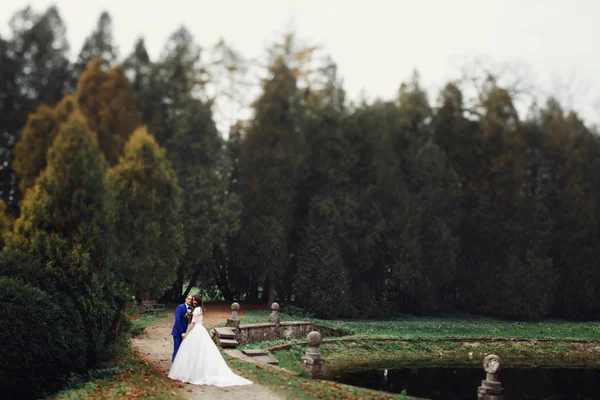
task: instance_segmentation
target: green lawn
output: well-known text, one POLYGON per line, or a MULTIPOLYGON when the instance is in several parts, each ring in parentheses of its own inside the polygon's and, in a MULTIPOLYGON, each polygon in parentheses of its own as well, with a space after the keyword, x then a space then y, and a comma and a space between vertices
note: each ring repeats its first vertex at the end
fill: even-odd
MULTIPOLYGON (((536 339, 559 339, 600 340, 600 322, 579 322, 560 320, 546 320, 538 322, 524 322, 508 321, 495 318, 465 315, 456 315, 445 317, 420 317, 409 315, 382 320, 323 320, 279 313, 282 321, 309 321, 352 332, 352 336, 374 338, 511 338, 536 339)), ((269 311, 248 311, 241 319, 242 324, 246 323, 267 322, 269 311)))

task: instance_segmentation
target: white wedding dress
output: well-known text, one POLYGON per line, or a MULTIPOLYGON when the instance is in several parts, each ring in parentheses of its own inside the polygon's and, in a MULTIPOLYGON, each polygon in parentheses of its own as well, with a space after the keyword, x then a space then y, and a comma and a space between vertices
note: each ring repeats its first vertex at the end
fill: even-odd
POLYGON ((192 321, 195 325, 183 340, 170 369, 168 376, 171 379, 198 385, 209 385, 223 387, 253 384, 251 381, 237 375, 229 368, 205 327, 202 324, 203 317, 201 307, 196 307, 193 312, 193 317, 192 321))

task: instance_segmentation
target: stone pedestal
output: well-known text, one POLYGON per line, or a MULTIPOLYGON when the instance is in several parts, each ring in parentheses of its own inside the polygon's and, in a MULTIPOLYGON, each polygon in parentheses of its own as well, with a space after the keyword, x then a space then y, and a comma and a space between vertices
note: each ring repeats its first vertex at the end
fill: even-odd
POLYGON ((271 307, 272 312, 271 313, 268 318, 268 322, 271 323, 278 325, 280 324, 280 318, 278 314, 279 307, 279 303, 274 302, 271 307))
POLYGON ((307 336, 308 348, 305 354, 302 358, 302 370, 307 373, 311 375, 311 377, 321 377, 324 373, 324 360, 323 360, 319 350, 319 347, 322 341, 321 334, 316 331, 311 331, 307 336))
POLYGON ((227 319, 227 323, 226 326, 232 328, 239 329, 240 323, 240 321, 237 315, 238 312, 240 308, 240 306, 237 302, 233 302, 231 306, 232 313, 231 317, 227 319))
POLYGON ((478 388, 477 395, 477 400, 504 400, 502 387, 498 377, 498 372, 501 367, 501 360, 499 356, 493 355, 489 355, 484 358, 483 365, 484 369, 486 372, 486 379, 482 380, 481 386, 478 388))

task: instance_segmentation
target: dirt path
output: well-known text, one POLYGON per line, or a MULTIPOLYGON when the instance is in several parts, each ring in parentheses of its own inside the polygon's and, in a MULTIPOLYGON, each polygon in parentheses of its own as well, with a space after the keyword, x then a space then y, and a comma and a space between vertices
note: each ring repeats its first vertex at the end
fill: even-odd
MULTIPOLYGON (((132 340, 133 344, 143 357, 152 363, 166 376, 170 368, 173 349, 173 340, 170 333, 173 325, 173 314, 174 310, 170 310, 169 318, 160 318, 157 323, 148 327, 145 335, 132 340)), ((227 399, 262 400, 273 400, 281 398, 263 386, 256 384, 244 386, 222 388, 211 386, 201 385, 182 384, 183 388, 180 389, 180 394, 187 399, 208 399, 212 400, 227 399)), ((223 323, 231 314, 231 307, 226 304, 208 304, 204 318, 204 326, 208 329, 223 323)), ((243 310, 238 314, 243 316, 243 310)))

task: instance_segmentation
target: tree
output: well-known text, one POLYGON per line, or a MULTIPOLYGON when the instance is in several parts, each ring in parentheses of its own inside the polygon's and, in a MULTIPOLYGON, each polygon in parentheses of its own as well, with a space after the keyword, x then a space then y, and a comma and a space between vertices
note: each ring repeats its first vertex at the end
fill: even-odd
POLYGON ((96 28, 85 40, 82 48, 79 54, 78 58, 73 67, 73 76, 76 82, 87 67, 94 58, 100 58, 104 66, 112 67, 115 63, 118 57, 118 51, 117 47, 114 43, 113 34, 112 20, 108 12, 103 11, 99 17, 97 23, 96 28))
POLYGON ((43 15, 36 15, 31 8, 27 7, 15 14, 10 21, 12 36, 10 47, 11 58, 16 61, 19 66, 19 72, 16 78, 16 83, 20 90, 21 96, 19 109, 28 112, 34 109, 38 104, 53 104, 63 97, 69 90, 69 64, 68 57, 69 45, 66 38, 66 31, 57 8, 53 6, 47 9, 43 15))
POLYGON ((10 210, 15 214, 21 195, 17 189, 18 180, 13 170, 9 167, 14 157, 14 145, 19 137, 19 133, 27 119, 27 115, 42 104, 53 105, 72 89, 69 84, 68 44, 63 23, 56 8, 50 7, 41 15, 34 12, 29 6, 15 14, 10 21, 11 36, 5 40, 0 39, 0 63, 2 70, 0 74, 0 152, 0 196, 7 204, 10 210))
POLYGON ((297 193, 294 206, 293 223, 289 240, 290 266, 284 273, 279 290, 280 297, 295 298, 296 303, 320 315, 350 315, 351 309, 349 299, 351 293, 350 284, 339 240, 345 233, 344 222, 341 217, 346 194, 347 171, 345 161, 345 144, 342 137, 343 120, 346 116, 345 93, 338 75, 336 64, 330 61, 322 68, 323 82, 303 91, 303 114, 300 122, 306 143, 306 154, 304 162, 299 166, 297 193), (333 306, 328 300, 329 296, 337 297, 339 301, 333 306), (340 285, 333 290, 328 286, 333 280, 340 285), (324 279, 321 281, 315 281, 316 276, 324 279), (321 286, 321 282, 328 282, 326 286, 321 286))
POLYGON ((122 66, 116 66, 107 72, 102 69, 102 60, 96 57, 81 76, 79 81, 78 98, 78 104, 89 125, 89 129, 97 135, 99 145, 110 165, 115 165, 123 153, 124 146, 132 132, 139 124, 140 120, 133 91, 122 66))
MULTIPOLYGON (((354 315, 359 316, 373 315, 377 310, 382 311, 380 304, 387 300, 399 302, 403 296, 394 289, 393 279, 407 278, 395 275, 395 268, 404 247, 405 230, 408 230, 412 208, 411 196, 408 190, 407 177, 399 166, 402 160, 397 151, 393 128, 397 123, 399 114, 397 106, 390 102, 378 102, 372 105, 362 104, 344 120, 343 131, 344 154, 342 158, 344 177, 342 184, 340 221, 343 225, 340 235, 340 246, 343 250, 344 264, 348 270, 351 281, 354 315)), ((420 267, 420 263, 416 262, 405 265, 408 272, 420 267)), ((409 302, 397 303, 405 311, 409 302)))
POLYGON ((301 112, 300 94, 293 71, 287 66, 283 56, 276 59, 269 69, 271 76, 263 83, 263 93, 254 104, 255 116, 244 140, 240 160, 240 184, 244 208, 241 219, 243 230, 241 239, 246 266, 252 269, 253 280, 264 282, 263 288, 266 300, 271 304, 274 300, 276 291, 275 286, 282 271, 286 270, 289 262, 288 241, 291 229, 298 169, 302 154, 303 139, 299 123, 301 112))
POLYGON ((206 287, 214 283, 218 285, 228 300, 232 300, 228 282, 221 272, 225 260, 224 253, 228 235, 235 233, 239 228, 240 203, 237 194, 228 191, 231 162, 225 150, 225 143, 217 131, 212 115, 211 104, 205 104, 197 99, 189 99, 188 108, 183 110, 177 123, 175 134, 167 143, 168 153, 172 158, 174 167, 184 192, 181 218, 185 224, 185 241, 188 249, 180 275, 173 293, 174 299, 182 295, 183 272, 190 273, 190 283, 186 295, 200 276, 206 287))
POLYGON ((546 106, 530 124, 541 137, 538 167, 536 193, 539 200, 547 209, 552 221, 550 243, 546 253, 552 260, 557 273, 555 301, 552 305, 554 314, 562 317, 583 319, 592 318, 600 307, 600 294, 597 289, 600 279, 600 272, 595 263, 598 251, 599 230, 598 207, 600 203, 600 182, 595 171, 598 166, 598 158, 600 154, 600 141, 586 128, 575 114, 566 114, 556 99, 549 99, 546 106))
POLYGON ((298 252, 298 268, 293 285, 295 302, 304 308, 310 313, 321 318, 329 318, 350 315, 350 302, 351 294, 349 281, 335 233, 335 226, 330 223, 330 218, 320 218, 324 216, 318 211, 319 206, 328 208, 327 204, 311 206, 313 213, 310 217, 304 240, 298 252))
POLYGON ((159 60, 153 64, 150 81, 150 87, 147 97, 151 107, 150 111, 144 110, 144 116, 149 116, 150 120, 146 122, 161 146, 165 146, 168 141, 172 138, 176 131, 177 121, 183 110, 191 107, 188 103, 191 98, 200 99, 204 91, 204 71, 200 63, 200 48, 195 44, 193 36, 185 27, 179 27, 169 38, 162 52, 159 60))
POLYGON ((15 159, 13 164, 13 168, 20 178, 19 189, 23 193, 34 184, 35 180, 38 176, 45 168, 47 164, 47 152, 61 128, 77 107, 75 99, 71 96, 66 96, 57 107, 52 108, 43 104, 33 113, 29 115, 27 122, 21 133, 21 138, 15 147, 15 159))
POLYGON ((58 290, 73 297, 84 322, 87 344, 87 362, 94 366, 106 345, 114 319, 125 307, 127 293, 115 276, 109 238, 106 233, 112 230, 111 202, 106 185, 106 163, 94 137, 88 130, 85 118, 79 113, 74 113, 61 128, 48 151, 47 166, 35 182, 34 186, 27 190, 21 208, 21 215, 15 222, 14 234, 8 239, 9 247, 23 249, 29 253, 39 255, 46 269, 57 283, 58 290))
POLYGON ((402 83, 398 95, 397 103, 401 114, 401 124, 410 132, 414 134, 422 134, 426 128, 429 119, 432 115, 432 110, 428 101, 426 92, 421 88, 420 81, 420 76, 418 72, 414 71, 409 83, 402 83))
MULTIPOLYGON (((417 307, 420 312, 437 308, 437 299, 441 299, 454 289, 456 273, 456 263, 459 250, 458 234, 459 218, 460 180, 448 159, 446 152, 435 143, 435 139, 439 137, 439 133, 432 130, 431 119, 435 117, 428 102, 426 93, 420 86, 418 74, 415 72, 410 83, 401 85, 398 101, 397 121, 389 123, 392 127, 392 139, 402 173, 406 178, 408 190, 411 194, 411 207, 414 214, 410 226, 417 231, 417 248, 422 266, 416 267, 422 280, 420 284, 421 290, 416 291, 414 298, 420 303, 417 307)), ((461 97, 454 91, 452 100, 459 102, 461 97)), ((403 256, 404 260, 412 258, 403 256)))
POLYGON ((150 98, 151 92, 151 83, 153 64, 147 52, 145 45, 144 39, 140 38, 136 42, 133 52, 126 58, 123 64, 126 74, 131 82, 131 86, 136 96, 136 106, 141 115, 141 119, 144 124, 149 124, 152 119, 152 112, 154 107, 150 98))
MULTIPOLYGON (((216 128, 213 116, 213 102, 207 99, 205 87, 206 74, 200 59, 200 49, 187 29, 181 27, 171 35, 158 61, 152 64, 148 83, 140 79, 144 100, 144 115, 159 144, 164 147, 177 175, 179 184, 182 189, 182 205, 180 219, 185 227, 186 254, 180 265, 173 287, 165 295, 165 299, 177 301, 191 289, 200 277, 204 285, 219 284, 225 296, 231 299, 226 278, 220 276, 220 266, 223 262, 228 233, 238 229, 239 202, 234 194, 228 191, 230 164, 225 149, 225 143, 216 128), (190 278, 187 291, 182 291, 185 278, 190 278)), ((147 65, 141 48, 137 47, 131 59, 131 65, 147 65)))
POLYGON ((466 193, 473 205, 465 216, 463 243, 473 243, 472 248, 464 253, 465 261, 461 274, 464 284, 465 298, 475 310, 518 319, 538 319, 549 313, 553 298, 547 294, 554 291, 555 272, 552 262, 547 256, 550 244, 548 233, 551 222, 547 210, 532 191, 528 174, 528 168, 531 163, 522 126, 508 92, 500 88, 493 88, 486 97, 486 112, 480 123, 480 164, 476 167, 472 176, 472 183, 466 193), (519 303, 531 302, 536 307, 521 307, 519 303), (498 290, 505 291, 504 296, 495 296, 498 290))
POLYGON ((22 132, 21 138, 15 147, 15 157, 13 168, 20 178, 19 189, 23 192, 32 185, 35 179, 45 168, 47 161, 47 152, 61 128, 74 112, 84 114, 87 126, 96 136, 105 157, 113 164, 117 162, 127 139, 139 122, 139 118, 133 93, 121 67, 116 67, 107 72, 101 69, 101 60, 95 59, 80 79, 80 90, 74 94, 65 96, 55 107, 42 105, 30 115, 22 132))
POLYGON ((0 197, 7 205, 10 211, 14 211, 16 204, 17 191, 15 186, 16 180, 16 176, 13 170, 9 166, 12 162, 14 155, 14 145, 16 141, 17 135, 23 121, 22 114, 18 108, 20 99, 20 92, 17 83, 17 76, 19 72, 19 65, 10 50, 11 42, 0 37, 0 94, 0 137, 0 197))
POLYGON ((178 221, 181 208, 181 190, 177 183, 177 178, 164 150, 160 148, 153 137, 143 127, 136 130, 125 147, 125 154, 119 163, 108 172, 109 185, 115 197, 115 233, 119 259, 118 272, 136 297, 144 300, 162 295, 175 277, 175 272, 184 253, 183 234, 183 225, 178 221))

